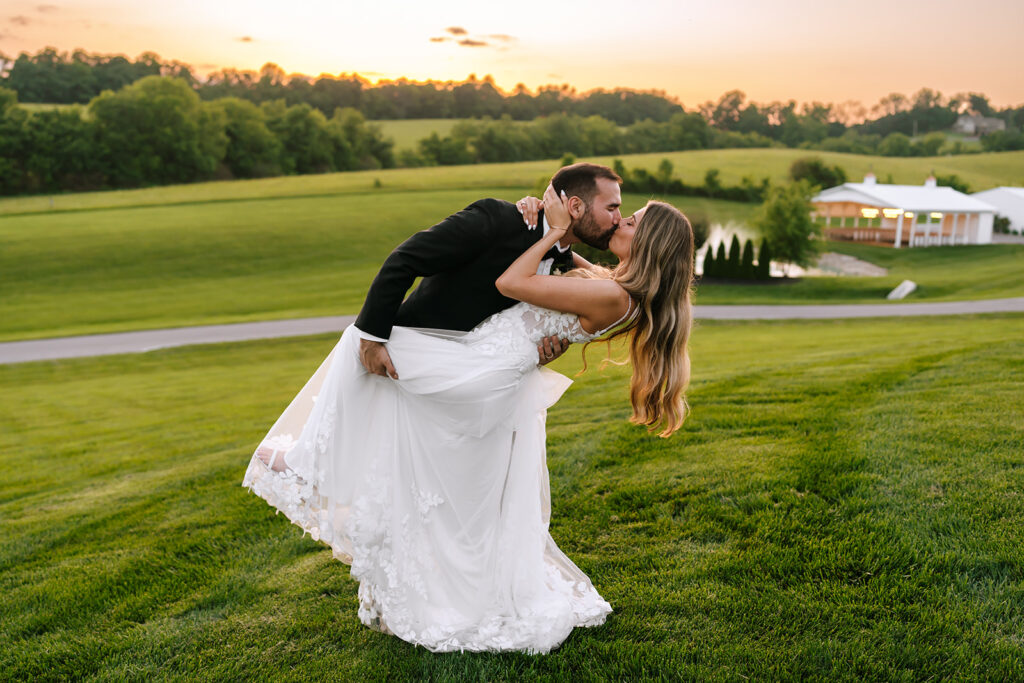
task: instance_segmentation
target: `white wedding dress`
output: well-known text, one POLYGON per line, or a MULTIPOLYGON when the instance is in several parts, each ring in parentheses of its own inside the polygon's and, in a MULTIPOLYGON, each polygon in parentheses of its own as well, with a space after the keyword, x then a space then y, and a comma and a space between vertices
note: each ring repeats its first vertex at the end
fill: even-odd
POLYGON ((561 375, 538 365, 537 341, 552 334, 580 343, 601 336, 584 332, 576 316, 521 303, 490 317, 467 334, 395 327, 387 346, 400 380, 368 374, 358 360, 359 334, 351 327, 259 445, 242 482, 304 530, 331 547, 336 558, 351 565, 351 575, 359 581, 359 618, 367 625, 434 651, 523 651, 544 654, 562 643, 574 627, 601 625, 611 610, 582 571, 559 550, 548 532, 550 505, 545 446, 545 412, 572 382, 561 375))

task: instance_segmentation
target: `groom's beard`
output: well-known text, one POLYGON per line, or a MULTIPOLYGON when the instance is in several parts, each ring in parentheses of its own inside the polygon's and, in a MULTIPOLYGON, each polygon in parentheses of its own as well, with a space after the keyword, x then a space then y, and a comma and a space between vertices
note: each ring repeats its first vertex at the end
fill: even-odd
POLYGON ((603 232, 594 220, 590 207, 588 206, 583 214, 573 227, 573 231, 576 237, 583 243, 595 248, 602 250, 607 250, 611 238, 618 226, 616 225, 603 232))

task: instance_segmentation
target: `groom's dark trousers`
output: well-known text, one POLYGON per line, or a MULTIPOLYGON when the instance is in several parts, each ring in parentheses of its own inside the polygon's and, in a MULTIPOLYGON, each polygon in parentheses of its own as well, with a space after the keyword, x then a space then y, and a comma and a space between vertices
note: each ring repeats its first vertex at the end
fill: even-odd
MULTIPOLYGON (((392 325, 468 331, 489 316, 513 305, 516 301, 499 294, 494 282, 516 258, 542 237, 543 217, 538 217, 538 228, 528 230, 515 204, 496 199, 482 199, 426 230, 416 233, 392 251, 372 283, 355 325, 359 331, 384 339, 390 338, 392 325), (415 290, 404 298, 417 277, 423 278, 415 290)), ((572 267, 572 252, 553 249, 547 256, 555 258, 553 268, 567 269, 572 267)))

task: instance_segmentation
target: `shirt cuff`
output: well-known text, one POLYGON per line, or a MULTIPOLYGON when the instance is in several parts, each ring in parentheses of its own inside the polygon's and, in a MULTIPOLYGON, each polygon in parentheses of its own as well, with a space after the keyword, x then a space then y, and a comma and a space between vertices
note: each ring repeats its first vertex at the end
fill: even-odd
POLYGON ((386 343, 388 340, 366 333, 361 330, 353 325, 353 327, 356 331, 361 339, 373 341, 381 343, 386 343))

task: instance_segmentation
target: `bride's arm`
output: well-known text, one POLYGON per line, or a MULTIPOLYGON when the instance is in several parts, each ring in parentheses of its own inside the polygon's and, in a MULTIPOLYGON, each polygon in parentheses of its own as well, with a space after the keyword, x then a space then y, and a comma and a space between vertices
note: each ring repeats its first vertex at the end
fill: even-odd
POLYGON ((584 328, 592 330, 603 329, 622 317, 628 307, 628 294, 612 280, 591 279, 538 275, 537 270, 541 260, 548 250, 565 234, 570 221, 569 212, 562 199, 558 197, 551 185, 545 193, 545 211, 550 229, 547 234, 519 257, 496 281, 497 288, 505 296, 546 308, 577 314, 584 328))

